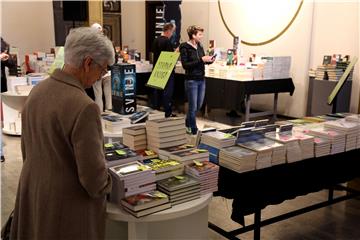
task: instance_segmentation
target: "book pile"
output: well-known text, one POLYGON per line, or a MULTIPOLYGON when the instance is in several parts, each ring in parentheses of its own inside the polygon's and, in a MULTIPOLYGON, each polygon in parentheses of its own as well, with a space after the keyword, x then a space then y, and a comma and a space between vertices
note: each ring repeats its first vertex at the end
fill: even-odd
POLYGON ((147 145, 146 129, 144 125, 138 125, 136 126, 129 127, 123 129, 123 144, 127 146, 131 149, 137 151, 146 149, 147 145))
POLYGON ((209 161, 209 153, 207 150, 203 149, 190 149, 170 154, 169 158, 172 159, 176 160, 183 163, 185 165, 189 165, 187 164, 193 163, 194 160, 200 162, 209 161))
POLYGON ((184 151, 191 149, 194 149, 195 147, 194 145, 186 144, 185 145, 181 145, 172 147, 164 148, 158 150, 159 158, 162 159, 169 159, 170 155, 176 153, 184 151))
POLYGON ((226 147, 234 146, 235 145, 236 137, 230 134, 221 132, 219 131, 215 131, 211 132, 203 133, 201 137, 201 143, 220 149, 226 147))
POLYGON ((104 129, 110 132, 121 132, 123 128, 128 127, 132 124, 128 118, 121 117, 120 115, 103 115, 102 117, 104 125, 104 129))
POLYGON ((314 141, 314 137, 300 133, 296 133, 295 135, 294 133, 294 137, 298 139, 300 146, 302 154, 302 159, 306 159, 313 158, 314 156, 314 145, 315 145, 314 141))
POLYGON ((213 163, 218 164, 219 162, 219 155, 220 149, 215 147, 211 146, 201 143, 198 146, 199 149, 204 149, 208 151, 209 153, 209 161, 213 163))
MULTIPOLYGON (((348 116, 345 118, 347 121, 354 122, 358 124, 360 124, 360 115, 353 114, 353 115, 348 116)), ((355 148, 359 149, 360 147, 360 131, 359 129, 357 140, 357 147, 355 148)))
POLYGON ((186 135, 185 120, 183 117, 176 117, 172 118, 167 118, 163 119, 151 120, 146 122, 146 129, 148 145, 148 148, 157 152, 162 148, 164 148, 182 145, 187 143, 186 135))
POLYGON ((149 110, 148 120, 154 120, 161 119, 165 118, 165 112, 163 112, 156 110, 151 110, 150 112, 149 110))
POLYGON ((219 165, 234 171, 239 172, 239 173, 248 171, 255 170, 256 160, 256 156, 257 156, 256 152, 237 146, 234 146, 230 147, 224 148, 220 150, 219 159, 219 165))
POLYGON ((171 177, 183 174, 184 169, 184 165, 178 161, 172 160, 151 159, 147 159, 142 161, 143 164, 149 167, 154 171, 155 171, 157 181, 171 177))
POLYGON ((168 195, 171 203, 173 205, 175 205, 190 201, 195 199, 200 198, 200 186, 199 181, 187 175, 178 175, 180 176, 176 176, 157 182, 158 189, 168 195))
POLYGON ((200 190, 202 195, 214 192, 218 190, 218 182, 219 166, 210 162, 200 162, 194 161, 194 163, 185 166, 185 173, 193 177, 199 181, 200 183, 200 190))
POLYGON ((285 145, 286 149, 286 159, 288 163, 294 162, 302 160, 302 150, 299 143, 298 139, 294 137, 291 131, 287 131, 285 132, 274 132, 266 134, 266 138, 267 137, 281 143, 285 145))
POLYGON ((331 145, 330 141, 324 138, 316 137, 314 137, 315 155, 315 157, 320 157, 330 155, 331 149, 331 145))
POLYGON ((112 178, 112 191, 110 195, 110 201, 115 203, 120 204, 122 199, 126 197, 154 190, 156 189, 155 178, 155 173, 150 167, 146 166, 139 162, 133 162, 109 168, 109 171, 112 178))
POLYGON ((265 138, 258 140, 258 143, 261 143, 271 148, 272 149, 272 153, 271 164, 272 166, 286 163, 286 159, 287 151, 286 146, 278 142, 271 139, 265 138))
POLYGON ((316 71, 315 80, 327 80, 338 81, 341 77, 343 73, 343 70, 338 68, 337 69, 335 65, 323 65, 318 67, 316 71))
POLYGON ((239 141, 238 144, 240 146, 248 149, 253 151, 257 153, 256 161, 256 165, 255 167, 256 169, 260 169, 270 167, 272 166, 272 148, 264 144, 259 143, 255 141, 239 141))
POLYGON ((167 209, 171 208, 171 204, 169 201, 169 197, 165 194, 159 191, 156 190, 134 195, 129 197, 124 198, 121 202, 123 209, 131 214, 136 217, 141 217, 157 212, 167 209))
POLYGON ((353 150, 357 148, 357 140, 360 135, 359 136, 360 130, 360 126, 357 122, 346 121, 346 119, 339 119, 341 120, 334 121, 330 121, 325 123, 324 126, 326 129, 335 130, 346 135, 346 141, 345 150, 348 151, 353 150))
POLYGON ((346 136, 345 134, 338 131, 327 129, 323 126, 319 126, 318 128, 313 128, 309 130, 309 135, 311 135, 319 137, 324 138, 330 141, 331 145, 331 149, 330 154, 335 154, 340 153, 345 151, 346 140, 346 136))
POLYGON ((135 152, 118 142, 114 142, 116 143, 108 143, 104 145, 105 147, 105 155, 106 165, 108 168, 111 167, 121 164, 123 164, 140 160, 142 160, 142 157, 135 152))

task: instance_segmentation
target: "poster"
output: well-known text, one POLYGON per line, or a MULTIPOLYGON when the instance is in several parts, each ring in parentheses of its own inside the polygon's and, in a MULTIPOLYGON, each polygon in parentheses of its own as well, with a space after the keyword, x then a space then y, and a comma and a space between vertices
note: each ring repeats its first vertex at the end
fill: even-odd
POLYGON ((179 57, 180 53, 176 52, 170 52, 163 51, 160 55, 155 66, 147 83, 147 86, 159 89, 164 89, 171 74, 174 68, 179 57))

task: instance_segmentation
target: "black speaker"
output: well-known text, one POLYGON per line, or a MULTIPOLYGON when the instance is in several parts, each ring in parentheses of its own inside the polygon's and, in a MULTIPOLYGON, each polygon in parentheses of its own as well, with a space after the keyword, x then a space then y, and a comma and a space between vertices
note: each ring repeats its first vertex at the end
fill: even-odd
POLYGON ((88 21, 88 1, 63 1, 63 20, 68 21, 88 21))

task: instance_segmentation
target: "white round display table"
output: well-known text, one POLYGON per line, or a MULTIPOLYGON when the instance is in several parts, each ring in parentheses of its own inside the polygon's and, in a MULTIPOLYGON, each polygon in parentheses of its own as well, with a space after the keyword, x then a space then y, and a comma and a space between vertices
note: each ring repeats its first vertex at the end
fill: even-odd
POLYGON ((1 93, 1 97, 3 104, 3 117, 4 122, 3 133, 11 135, 21 135, 21 112, 26 100, 28 96, 27 94, 21 95, 17 94, 13 92, 3 92, 5 93, 1 93))
POLYGON ((169 209, 163 211, 139 218, 134 217, 117 205, 108 203, 107 210, 107 230, 106 239, 129 239, 133 240, 142 239, 151 239, 155 240, 162 239, 172 240, 179 239, 195 239, 199 240, 204 239, 208 239, 208 206, 212 198, 212 194, 207 194, 198 199, 177 205, 176 205, 169 209), (127 230, 127 234, 123 232, 127 230))

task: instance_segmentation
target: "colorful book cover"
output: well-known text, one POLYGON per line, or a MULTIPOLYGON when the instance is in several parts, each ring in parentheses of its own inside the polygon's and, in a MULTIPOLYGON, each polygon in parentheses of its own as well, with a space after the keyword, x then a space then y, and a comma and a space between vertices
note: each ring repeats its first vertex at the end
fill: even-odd
POLYGON ((162 180, 158 182, 158 185, 170 192, 173 191, 189 187, 196 185, 199 185, 199 182, 195 179, 187 175, 179 175, 181 176, 177 176, 162 180))
POLYGON ((143 209, 148 208, 155 206, 160 205, 169 201, 169 199, 167 195, 159 191, 155 190, 153 191, 147 192, 128 197, 122 200, 122 204, 134 211, 138 211, 143 209))
POLYGON ((169 171, 183 167, 183 164, 177 161, 169 159, 170 160, 152 159, 145 159, 147 160, 143 160, 143 164, 149 167, 153 170, 157 172, 160 172, 169 171))

